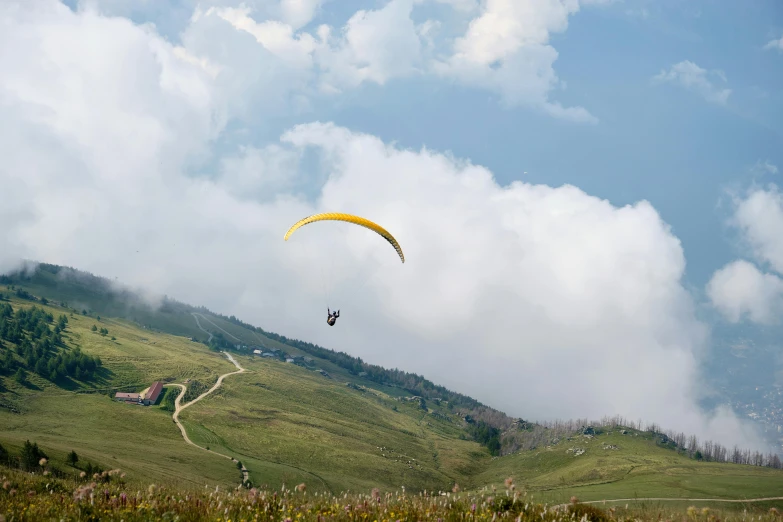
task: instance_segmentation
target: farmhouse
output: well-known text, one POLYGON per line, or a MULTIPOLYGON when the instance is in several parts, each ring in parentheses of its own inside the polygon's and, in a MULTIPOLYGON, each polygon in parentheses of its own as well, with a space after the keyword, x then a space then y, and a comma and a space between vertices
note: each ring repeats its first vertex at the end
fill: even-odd
POLYGON ((145 396, 143 400, 144 405, 154 405, 157 401, 161 393, 163 386, 163 382, 159 381, 155 381, 149 389, 145 396))
POLYGON ((121 402, 137 404, 141 402, 140 394, 136 393, 129 393, 117 392, 115 396, 115 400, 121 402))

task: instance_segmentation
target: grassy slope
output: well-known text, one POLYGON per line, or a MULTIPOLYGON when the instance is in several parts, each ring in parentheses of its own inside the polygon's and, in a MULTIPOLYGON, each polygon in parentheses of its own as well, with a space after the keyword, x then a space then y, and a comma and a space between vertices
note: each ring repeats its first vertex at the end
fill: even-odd
MULTIPOLYGON (((735 497, 767 496, 783 489, 783 472, 755 467, 695 462, 658 446, 641 436, 606 435, 562 442, 554 446, 494 459, 479 444, 461 439, 461 421, 431 402, 427 405, 444 416, 439 418, 420 409, 416 403, 393 400, 406 393, 377 385, 352 375, 326 361, 316 359, 316 366, 330 372, 332 380, 308 369, 273 360, 236 356, 249 373, 228 377, 220 390, 181 414, 193 442, 240 459, 248 468, 254 483, 276 487, 304 482, 312 489, 363 490, 377 486, 383 489, 450 489, 455 481, 465 489, 497 484, 510 476, 544 500, 563 501, 576 493, 582 500, 642 496, 735 497), (565 451, 573 446, 587 449, 585 454, 575 457, 565 451), (347 387, 346 381, 367 387, 363 392, 347 387), (618 445, 619 450, 602 450, 603 443, 618 445)), ((108 468, 116 467, 160 482, 182 477, 185 485, 217 484, 235 485, 239 472, 225 460, 185 445, 169 414, 154 408, 138 408, 111 402, 105 395, 74 394, 30 377, 42 391, 23 389, 6 376, 4 397, 23 407, 24 415, 14 415, 0 409, 0 442, 19 446, 27 437, 63 457, 71 448, 108 468)), ((233 371, 233 366, 219 355, 182 337, 143 330, 125 320, 102 318, 101 323, 118 339, 115 343, 88 330, 96 319, 73 314, 68 332, 87 354, 100 355, 107 370, 106 382, 137 384, 140 391, 155 379, 214 381, 218 374, 233 371)), ((202 327, 217 333, 216 325, 247 343, 278 347, 295 356, 300 352, 203 311, 185 307, 156 314, 148 310, 156 328, 205 339, 190 311, 204 314, 212 323, 201 320, 202 327)), ((41 282, 23 286, 35 294, 68 301, 71 306, 92 295, 85 290, 80 296, 72 289, 50 291, 41 282)), ((103 315, 112 308, 95 299, 89 306, 103 315)), ((29 302, 14 300, 13 306, 30 306, 29 302)), ((63 310, 51 307, 55 317, 63 310)))
POLYGON ((783 472, 769 468, 721 463, 699 462, 680 455, 671 450, 657 446, 648 435, 631 430, 627 436, 616 430, 590 438, 579 434, 552 446, 495 459, 492 466, 475 478, 479 483, 494 484, 500 488, 505 477, 512 476, 516 483, 530 491, 536 499, 551 502, 567 502, 571 495, 577 495, 580 500, 598 500, 606 498, 661 497, 674 498, 745 498, 779 496, 783 490, 783 472), (576 457, 570 448, 583 448, 586 452, 576 457), (618 449, 603 449, 613 445, 618 449))
MULTIPOLYGON (((62 463, 66 453, 72 449, 85 458, 109 469, 118 467, 139 477, 165 482, 182 479, 189 485, 217 484, 232 485, 238 481, 238 472, 227 465, 225 460, 184 444, 170 414, 155 407, 142 408, 114 402, 104 393, 79 393, 58 387, 32 373, 28 373, 29 385, 21 386, 8 376, 0 377, 4 390, 0 396, 23 414, 15 414, 4 408, 0 408, 0 441, 11 448, 19 447, 27 440, 36 441, 62 463)), ((87 354, 100 356, 106 370, 96 383, 78 383, 80 392, 100 390, 108 386, 131 385, 130 390, 141 391, 153 381, 163 379, 179 382, 189 378, 211 383, 221 374, 236 368, 226 359, 203 346, 180 337, 143 331, 118 320, 102 319, 99 324, 95 319, 74 314, 64 335, 67 344, 78 343, 87 354), (93 323, 109 329, 110 336, 104 337, 89 330, 93 323)), ((61 308, 49 306, 45 308, 56 316, 64 312, 61 308)), ((11 306, 30 306, 29 302, 12 299, 11 306)))
POLYGON ((218 441, 226 448, 230 447, 248 468, 257 483, 273 481, 264 468, 264 462, 278 463, 310 472, 300 476, 314 487, 333 491, 367 489, 374 487, 421 489, 437 487, 450 488, 455 479, 464 480, 464 472, 472 468, 476 460, 488 461, 488 453, 474 442, 459 440, 460 429, 457 424, 438 419, 410 403, 396 401, 375 390, 359 391, 345 386, 346 378, 333 373, 331 379, 292 364, 240 356, 239 363, 251 371, 226 382, 220 392, 207 398, 182 415, 193 424, 196 418, 210 429, 194 435, 194 440, 217 447, 218 441))

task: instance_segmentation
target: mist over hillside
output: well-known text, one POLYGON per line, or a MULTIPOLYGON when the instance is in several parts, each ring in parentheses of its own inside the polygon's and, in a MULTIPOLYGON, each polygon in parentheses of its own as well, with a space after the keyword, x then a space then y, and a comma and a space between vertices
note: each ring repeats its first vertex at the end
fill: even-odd
POLYGON ((386 369, 345 353, 281 335, 247 323, 233 316, 225 316, 201 306, 192 306, 169 297, 138 292, 117 281, 72 268, 44 263, 26 262, 21 268, 0 275, 0 284, 11 285, 19 296, 35 301, 37 297, 26 290, 55 301, 62 306, 85 315, 123 318, 137 324, 142 328, 186 337, 202 342, 213 349, 247 353, 259 348, 263 350, 278 347, 288 347, 333 364, 352 375, 381 386, 398 389, 420 403, 424 410, 433 401, 446 405, 447 411, 463 418, 466 436, 484 445, 492 455, 506 455, 547 445, 592 426, 599 427, 625 426, 658 436, 661 443, 668 444, 692 458, 723 462, 750 463, 762 466, 778 466, 773 446, 759 447, 728 446, 721 443, 719 432, 713 437, 701 437, 663 427, 653 421, 630 420, 617 416, 605 416, 599 419, 545 420, 538 421, 512 417, 459 392, 450 390, 416 374, 397 369, 386 369), (230 332, 218 326, 210 317, 235 327, 230 332), (199 321, 194 321, 194 315, 200 317, 213 333, 207 333, 199 321))

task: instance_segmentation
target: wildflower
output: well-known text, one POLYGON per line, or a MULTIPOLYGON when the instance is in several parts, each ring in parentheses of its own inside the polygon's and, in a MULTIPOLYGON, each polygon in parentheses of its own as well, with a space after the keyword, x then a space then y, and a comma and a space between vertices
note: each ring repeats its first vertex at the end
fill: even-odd
POLYGON ((709 512, 709 508, 705 507, 701 509, 701 514, 706 516, 709 512))
POLYGON ((41 458, 39 462, 39 465, 43 467, 44 466, 47 464, 47 459, 45 458, 41 458))
POLYGON ((578 503, 578 498, 576 496, 572 496, 570 500, 571 504, 575 504, 574 505, 578 503))
POLYGON ((2 486, 4 490, 8 490, 10 487, 10 482, 6 480, 6 481, 3 482, 3 486, 2 486))
POLYGON ((86 476, 86 472, 82 471, 79 476, 81 477, 79 478, 85 478, 86 476))
POLYGON ((459 492, 460 491, 460 487, 459 486, 456 482, 452 489, 452 492, 455 493, 459 492))
POLYGON ((51 473, 47 470, 46 469, 43 473, 44 476, 47 476, 51 473))
POLYGON ((91 496, 93 490, 93 486, 83 486, 78 488, 74 492, 74 500, 79 501, 91 496))
POLYGON ((695 518, 696 514, 697 514, 697 510, 695 506, 691 506, 687 508, 687 515, 692 518, 695 518))
POLYGON ((150 495, 154 494, 156 489, 156 485, 154 484, 150 484, 148 488, 148 492, 150 495))
POLYGON ((371 492, 372 497, 378 502, 380 502, 380 492, 378 488, 373 488, 371 492))
POLYGON ((505 484, 507 488, 510 488, 513 484, 513 479, 512 477, 508 477, 505 481, 505 484))
POLYGON ((774 516, 778 516, 780 513, 778 509, 773 507, 774 508, 770 508, 769 513, 774 516))
POLYGON ((296 490, 300 492, 301 492, 305 491, 306 487, 305 483, 300 483, 300 484, 296 486, 296 490))

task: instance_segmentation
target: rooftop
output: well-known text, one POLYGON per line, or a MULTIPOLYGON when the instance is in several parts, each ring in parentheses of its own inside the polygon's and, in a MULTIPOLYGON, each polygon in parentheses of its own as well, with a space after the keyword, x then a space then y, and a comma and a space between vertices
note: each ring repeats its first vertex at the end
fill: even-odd
POLYGON ((155 381, 150 388, 145 397, 148 400, 153 403, 156 402, 162 390, 163 382, 159 381, 155 381))

